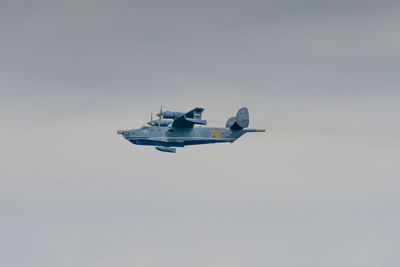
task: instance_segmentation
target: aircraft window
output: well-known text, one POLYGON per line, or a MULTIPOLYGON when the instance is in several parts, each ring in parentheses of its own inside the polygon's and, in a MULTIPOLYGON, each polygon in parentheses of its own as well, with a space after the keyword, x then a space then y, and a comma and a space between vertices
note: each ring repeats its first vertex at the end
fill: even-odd
POLYGON ((170 132, 175 132, 173 129, 169 129, 171 130, 167 130, 170 132))

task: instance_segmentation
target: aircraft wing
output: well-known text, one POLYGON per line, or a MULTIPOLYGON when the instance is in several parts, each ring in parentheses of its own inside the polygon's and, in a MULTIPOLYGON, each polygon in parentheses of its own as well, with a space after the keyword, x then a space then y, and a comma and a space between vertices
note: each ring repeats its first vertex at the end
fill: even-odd
POLYGON ((179 128, 191 128, 196 124, 206 125, 208 121, 200 119, 203 111, 204 111, 204 108, 200 108, 198 107, 186 113, 175 119, 172 125, 172 127, 179 128))

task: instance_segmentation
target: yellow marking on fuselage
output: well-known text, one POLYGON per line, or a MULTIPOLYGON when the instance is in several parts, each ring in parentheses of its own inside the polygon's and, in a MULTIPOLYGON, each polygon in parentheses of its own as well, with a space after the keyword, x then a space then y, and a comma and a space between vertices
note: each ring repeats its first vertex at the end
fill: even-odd
POLYGON ((221 133, 220 130, 209 130, 211 134, 210 133, 210 137, 214 137, 213 136, 216 138, 220 138, 221 137, 221 133))

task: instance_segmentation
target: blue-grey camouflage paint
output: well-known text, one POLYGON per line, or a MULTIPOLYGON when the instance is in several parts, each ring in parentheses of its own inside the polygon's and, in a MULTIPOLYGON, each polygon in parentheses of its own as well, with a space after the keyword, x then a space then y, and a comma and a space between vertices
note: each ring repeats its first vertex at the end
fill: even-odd
POLYGON ((169 149, 173 147, 182 147, 190 145, 195 145, 215 143, 234 142, 244 134, 248 132, 263 132, 266 130, 250 129, 246 128, 249 124, 249 114, 247 108, 241 108, 238 112, 236 117, 233 117, 228 120, 226 127, 202 127, 204 126, 193 127, 194 124, 204 124, 207 122, 201 119, 202 108, 197 108, 187 113, 165 111, 169 113, 162 117, 174 117, 174 121, 170 123, 165 123, 160 126, 155 123, 149 123, 149 126, 144 126, 138 129, 124 130, 119 130, 117 133, 122 135, 125 139, 136 145, 141 145, 156 146, 156 149, 165 152, 170 152, 174 153, 176 149, 169 149))

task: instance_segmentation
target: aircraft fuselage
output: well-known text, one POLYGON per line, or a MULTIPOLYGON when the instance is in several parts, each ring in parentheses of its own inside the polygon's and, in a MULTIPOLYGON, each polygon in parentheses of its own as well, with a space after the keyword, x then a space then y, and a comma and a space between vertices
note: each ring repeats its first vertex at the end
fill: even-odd
POLYGON ((162 146, 171 147, 181 147, 189 145, 193 145, 228 142, 233 142, 247 132, 252 132, 256 129, 248 129, 234 130, 229 128, 211 127, 176 128, 172 127, 142 126, 142 128, 129 130, 124 130, 117 132, 123 135, 123 137, 132 143, 138 145, 162 146))

